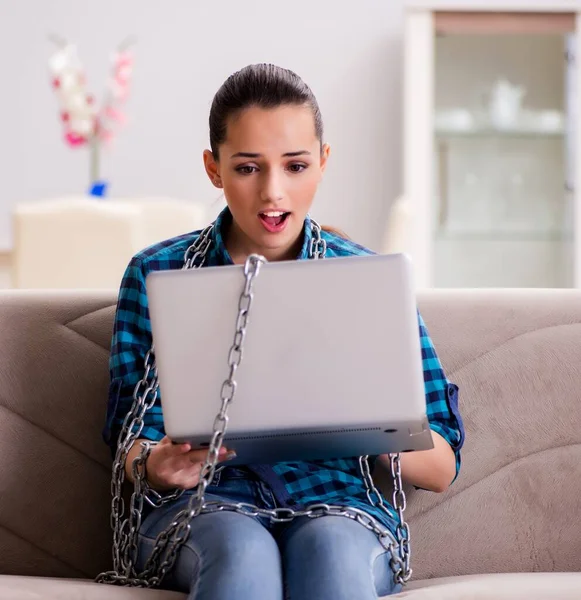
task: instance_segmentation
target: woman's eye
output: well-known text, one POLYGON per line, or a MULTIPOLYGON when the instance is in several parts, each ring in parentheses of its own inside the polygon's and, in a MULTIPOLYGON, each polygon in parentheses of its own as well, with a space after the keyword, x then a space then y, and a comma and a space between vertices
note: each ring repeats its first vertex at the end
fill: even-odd
POLYGON ((294 163, 294 164, 289 165, 288 169, 292 172, 294 173, 298 173, 303 171, 303 170, 307 168, 307 165, 298 163, 294 163))
POLYGON ((236 171, 244 175, 248 175, 253 173, 257 170, 256 167, 248 165, 244 165, 239 167, 238 168, 237 166, 236 171))

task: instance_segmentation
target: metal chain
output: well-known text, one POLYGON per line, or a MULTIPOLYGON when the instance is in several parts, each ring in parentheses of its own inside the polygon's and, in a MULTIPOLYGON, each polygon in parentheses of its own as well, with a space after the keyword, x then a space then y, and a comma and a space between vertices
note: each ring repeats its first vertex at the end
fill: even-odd
MULTIPOLYGON (((221 408, 214 421, 214 430, 199 482, 185 509, 180 511, 170 526, 157 537, 155 546, 142 572, 136 575, 135 568, 138 553, 137 538, 141 522, 144 500, 154 507, 159 507, 180 497, 184 492, 178 489, 163 496, 148 486, 146 475, 146 462, 154 442, 143 442, 141 452, 132 465, 134 486, 128 518, 122 521, 125 512, 122 493, 127 455, 142 429, 144 413, 155 404, 159 387, 152 346, 145 359, 145 374, 134 390, 134 402, 123 423, 113 467, 111 525, 114 531, 113 548, 113 571, 103 572, 96 578, 97 582, 140 587, 157 587, 174 565, 181 547, 189 537, 191 520, 200 514, 229 510, 252 517, 265 517, 272 523, 285 523, 299 517, 341 516, 353 519, 377 535, 380 542, 391 554, 391 565, 396 583, 405 584, 411 577, 410 561, 409 528, 402 515, 407 506, 401 478, 400 454, 390 454, 391 473, 394 481, 393 505, 398 514, 396 536, 369 514, 356 508, 319 504, 311 505, 304 510, 296 510, 285 508, 263 509, 244 503, 204 502, 205 493, 216 473, 219 453, 228 425, 228 407, 234 398, 237 386, 235 374, 242 361, 243 348, 253 297, 253 283, 266 259, 257 255, 250 255, 244 266, 245 285, 240 297, 234 340, 228 355, 229 373, 221 388, 221 408)), ((183 269, 200 268, 204 263, 211 241, 211 224, 185 252, 183 269)), ((358 459, 369 503, 392 517, 373 481, 367 455, 358 459)), ((326 241, 322 238, 320 226, 313 220, 312 236, 309 254, 312 259, 324 258, 326 251, 326 241)))
POLYGON ((311 220, 312 224, 312 235, 309 254, 310 258, 315 260, 324 258, 326 254, 327 245, 326 241, 322 238, 321 233, 321 229, 320 225, 313 220, 311 220))
MULTIPOLYGON (((404 585, 410 580, 412 573, 410 565, 411 556, 410 535, 409 526, 403 517, 406 506, 406 499, 401 474, 401 454, 396 454, 389 454, 390 462, 390 469, 394 486, 393 499, 393 506, 398 516, 398 521, 396 526, 397 552, 391 551, 391 564, 396 583, 404 585)), ((385 504, 383 497, 375 485, 371 473, 368 456, 360 456, 359 462, 368 500, 371 505, 377 507, 392 519, 393 515, 385 504)))
POLYGON ((203 266, 206 255, 211 245, 211 233, 213 229, 213 223, 203 230, 199 236, 187 249, 184 254, 184 264, 181 270, 186 270, 194 268, 199 268, 203 266))
MULTIPOLYGON (((137 557, 137 540, 143 503, 140 498, 144 495, 143 484, 144 480, 142 476, 135 477, 129 515, 124 521, 125 511, 125 502, 123 496, 123 485, 125 481, 125 466, 128 454, 142 430, 144 425, 143 419, 145 412, 153 406, 158 396, 159 385, 154 357, 154 345, 145 356, 145 370, 143 378, 135 386, 133 394, 133 403, 122 425, 112 469, 111 492, 112 496, 111 513, 111 525, 113 532, 113 545, 112 550, 113 570, 101 573, 96 578, 96 582, 149 587, 149 582, 141 580, 135 576, 134 567, 137 557)), ((184 269, 201 267, 211 244, 210 236, 213 226, 209 225, 184 253, 184 269)), ((183 491, 177 490, 164 496, 157 494, 146 494, 149 503, 155 506, 160 506, 181 496, 183 491)), ((141 453, 134 461, 133 472, 144 473, 146 461, 151 449, 151 444, 144 444, 141 453)))
POLYGON ((410 564, 411 557, 410 538, 410 528, 404 518, 404 512, 407 506, 407 502, 403 486, 401 471, 401 454, 390 454, 390 467, 394 488, 392 498, 393 506, 398 514, 398 519, 396 527, 396 535, 399 546, 399 554, 404 562, 401 583, 405 583, 411 578, 412 572, 410 564))
POLYGON ((199 482, 189 501, 187 509, 181 511, 167 530, 158 537, 155 547, 145 566, 144 578, 156 577, 161 580, 174 565, 180 547, 186 540, 190 531, 190 521, 198 515, 203 508, 205 491, 213 479, 228 422, 227 410, 234 397, 237 385, 235 375, 242 359, 243 344, 253 299, 252 286, 265 259, 256 255, 250 255, 244 266, 245 285, 239 301, 238 314, 234 339, 228 357, 229 373, 221 388, 221 408, 214 421, 214 431, 206 458, 200 474, 199 482))

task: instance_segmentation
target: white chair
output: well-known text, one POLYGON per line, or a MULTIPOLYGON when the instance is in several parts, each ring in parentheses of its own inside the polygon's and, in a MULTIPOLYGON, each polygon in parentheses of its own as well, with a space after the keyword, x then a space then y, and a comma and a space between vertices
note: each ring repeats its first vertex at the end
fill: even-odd
POLYGON ((198 204, 178 200, 161 198, 127 199, 96 199, 84 197, 70 197, 17 205, 13 213, 14 246, 12 256, 12 286, 19 288, 69 288, 118 289, 125 268, 132 256, 144 248, 162 240, 200 228, 205 225, 203 208, 198 204))
POLYGON ((145 242, 145 247, 175 236, 206 227, 207 212, 205 207, 202 203, 177 199, 168 197, 143 197, 141 198, 123 198, 115 199, 115 202, 139 207, 143 215, 143 238, 145 242))
POLYGON ((408 202, 404 196, 400 196, 394 202, 391 207, 382 242, 381 253, 386 254, 399 253, 404 252, 409 254, 411 247, 411 240, 413 221, 413 212, 408 202))

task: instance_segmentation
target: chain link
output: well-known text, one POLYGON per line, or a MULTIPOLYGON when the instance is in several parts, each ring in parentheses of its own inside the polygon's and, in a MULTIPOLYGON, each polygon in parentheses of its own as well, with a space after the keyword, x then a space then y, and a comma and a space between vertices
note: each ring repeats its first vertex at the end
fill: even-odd
POLYGON ((322 233, 321 227, 312 219, 312 235, 310 247, 310 258, 315 260, 320 259, 325 257, 327 247, 327 243, 322 237, 321 233, 322 233))
MULTIPOLYGON (((320 504, 311 505, 302 511, 285 508, 263 509, 244 503, 204 502, 205 493, 217 471, 218 457, 228 425, 228 409, 235 396, 237 386, 235 374, 242 361, 244 344, 253 300, 253 284, 265 259, 257 255, 250 255, 244 265, 245 284, 239 300, 234 340, 228 355, 228 374, 220 391, 221 406, 214 422, 214 429, 207 456, 201 471, 199 482, 191 496, 186 509, 179 512, 170 526, 157 537, 154 549, 146 562, 142 573, 135 573, 138 549, 138 534, 141 524, 144 501, 157 508, 180 497, 185 492, 177 490, 161 495, 147 484, 146 461, 155 442, 142 442, 142 450, 132 463, 134 487, 130 502, 128 517, 124 521, 125 507, 122 492, 125 479, 125 466, 128 454, 143 428, 143 416, 156 402, 159 386, 152 348, 145 357, 145 374, 135 387, 132 407, 124 420, 112 469, 112 483, 111 526, 113 530, 113 570, 102 573, 96 578, 97 582, 136 587, 157 587, 174 565, 181 547, 189 537, 191 520, 200 514, 224 511, 232 511, 252 517, 266 518, 272 523, 285 523, 299 517, 340 516, 353 519, 374 533, 382 544, 391 554, 391 565, 396 583, 405 584, 411 577, 410 560, 409 527, 404 519, 406 500, 402 484, 400 454, 390 454, 390 468, 394 483, 393 504, 398 516, 395 538, 390 530, 364 511, 355 508, 320 504)), ((202 268, 211 243, 211 224, 184 253, 184 269, 202 268)), ((368 502, 393 517, 373 481, 367 456, 361 456, 359 462, 368 502)), ((322 238, 320 226, 312 220, 312 236, 309 254, 312 259, 325 258, 327 242, 322 238)))
MULTIPOLYGON (((409 527, 404 518, 404 511, 406 507, 406 501, 401 474, 400 454, 389 454, 390 462, 390 469, 394 486, 393 501, 393 506, 397 513, 398 521, 396 526, 397 552, 391 552, 392 556, 391 561, 395 582, 404 585, 411 578, 412 572, 410 565, 411 552, 409 527)), ((374 484, 369 464, 368 456, 360 456, 359 462, 368 500, 371 505, 377 507, 393 519, 393 515, 385 503, 382 495, 374 484)))
MULTIPOLYGON (((144 426, 143 419, 145 412, 153 406, 157 398, 159 386, 154 358, 153 344, 144 359, 144 375, 134 388, 132 405, 122 425, 112 469, 111 493, 112 498, 110 523, 113 531, 113 543, 112 548, 113 570, 99 574, 96 579, 97 582, 134 586, 151 587, 151 582, 145 581, 135 576, 135 565, 137 558, 137 536, 142 512, 137 510, 144 505, 139 498, 145 495, 149 499, 149 503, 159 507, 180 497, 184 492, 178 489, 164 496, 158 494, 145 494, 143 487, 144 479, 140 476, 135 479, 129 514, 125 519, 125 502, 123 496, 123 487, 125 480, 125 467, 128 455, 144 426)), ((210 224, 184 253, 184 269, 201 267, 211 244, 210 234, 212 229, 210 224)), ((134 461, 132 468, 144 473, 146 461, 151 449, 151 444, 144 444, 141 453, 134 461)))
POLYGON ((401 472, 401 454, 390 454, 390 467, 394 488, 392 499, 393 506, 398 514, 398 520, 396 526, 396 535, 399 546, 399 555, 404 562, 401 577, 401 584, 406 583, 411 578, 412 572, 410 564, 411 557, 410 538, 410 531, 409 526, 404 518, 404 512, 407 506, 406 496, 403 487, 401 472))
POLYGON ((184 254, 184 264, 182 268, 184 270, 195 268, 199 268, 203 266, 207 252, 211 244, 211 233, 213 229, 213 223, 203 230, 199 236, 187 249, 184 254))

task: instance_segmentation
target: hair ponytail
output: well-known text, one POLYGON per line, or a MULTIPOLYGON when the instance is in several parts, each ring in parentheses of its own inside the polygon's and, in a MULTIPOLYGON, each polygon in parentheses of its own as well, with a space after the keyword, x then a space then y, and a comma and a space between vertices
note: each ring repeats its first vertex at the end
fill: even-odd
POLYGON ((345 232, 335 227, 325 225, 320 227, 324 232, 330 233, 336 235, 344 239, 349 240, 351 239, 345 232))

